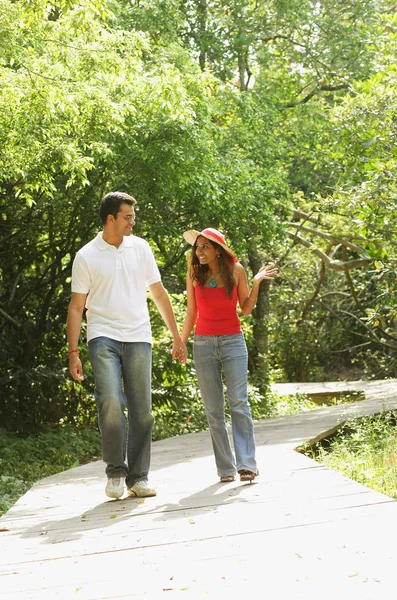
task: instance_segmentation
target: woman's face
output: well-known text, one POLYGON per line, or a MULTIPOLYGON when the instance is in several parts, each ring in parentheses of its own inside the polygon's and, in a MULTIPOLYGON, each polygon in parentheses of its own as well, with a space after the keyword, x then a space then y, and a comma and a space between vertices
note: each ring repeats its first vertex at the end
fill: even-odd
POLYGON ((200 264, 204 265, 204 264, 208 265, 217 259, 219 252, 211 242, 206 238, 202 236, 198 236, 196 243, 196 247, 195 252, 200 264))

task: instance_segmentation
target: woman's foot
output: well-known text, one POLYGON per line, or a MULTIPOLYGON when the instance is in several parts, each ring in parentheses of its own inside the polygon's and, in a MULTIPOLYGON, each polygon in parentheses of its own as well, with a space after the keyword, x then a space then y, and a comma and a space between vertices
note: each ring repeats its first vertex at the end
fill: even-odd
POLYGON ((232 475, 228 476, 221 476, 220 478, 220 482, 223 483, 227 483, 235 481, 235 477, 232 475))
POLYGON ((259 472, 253 472, 249 470, 239 470, 238 472, 240 476, 240 481, 243 482, 252 482, 259 474, 259 472))

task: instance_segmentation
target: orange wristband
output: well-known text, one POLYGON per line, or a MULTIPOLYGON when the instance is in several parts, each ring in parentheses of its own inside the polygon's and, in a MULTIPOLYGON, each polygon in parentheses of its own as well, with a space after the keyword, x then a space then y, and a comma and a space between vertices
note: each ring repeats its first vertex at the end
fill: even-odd
POLYGON ((79 354, 81 352, 77 349, 73 349, 75 350, 70 350, 68 353, 69 355, 73 353, 75 353, 79 354))

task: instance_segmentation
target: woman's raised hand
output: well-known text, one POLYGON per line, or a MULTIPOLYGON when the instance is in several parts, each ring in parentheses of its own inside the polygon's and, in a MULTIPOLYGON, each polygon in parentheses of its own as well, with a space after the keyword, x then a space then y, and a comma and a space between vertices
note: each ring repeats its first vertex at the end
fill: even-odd
POLYGON ((278 271, 278 270, 277 266, 276 268, 273 263, 270 263, 269 265, 261 267, 258 272, 254 277, 254 281, 271 280, 278 271))

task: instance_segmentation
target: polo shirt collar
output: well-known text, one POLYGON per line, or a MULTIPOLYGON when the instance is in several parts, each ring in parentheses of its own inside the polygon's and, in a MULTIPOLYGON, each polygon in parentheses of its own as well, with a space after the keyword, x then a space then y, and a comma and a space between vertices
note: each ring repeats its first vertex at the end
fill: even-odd
MULTIPOLYGON (((115 247, 111 245, 104 241, 102 236, 104 232, 100 231, 97 235, 95 239, 98 249, 102 251, 103 250, 108 250, 109 248, 113 248, 115 247)), ((130 239, 134 236, 130 235, 132 236, 123 236, 123 240, 121 244, 118 249, 120 249, 126 246, 131 246, 132 244, 132 239, 130 239)))

